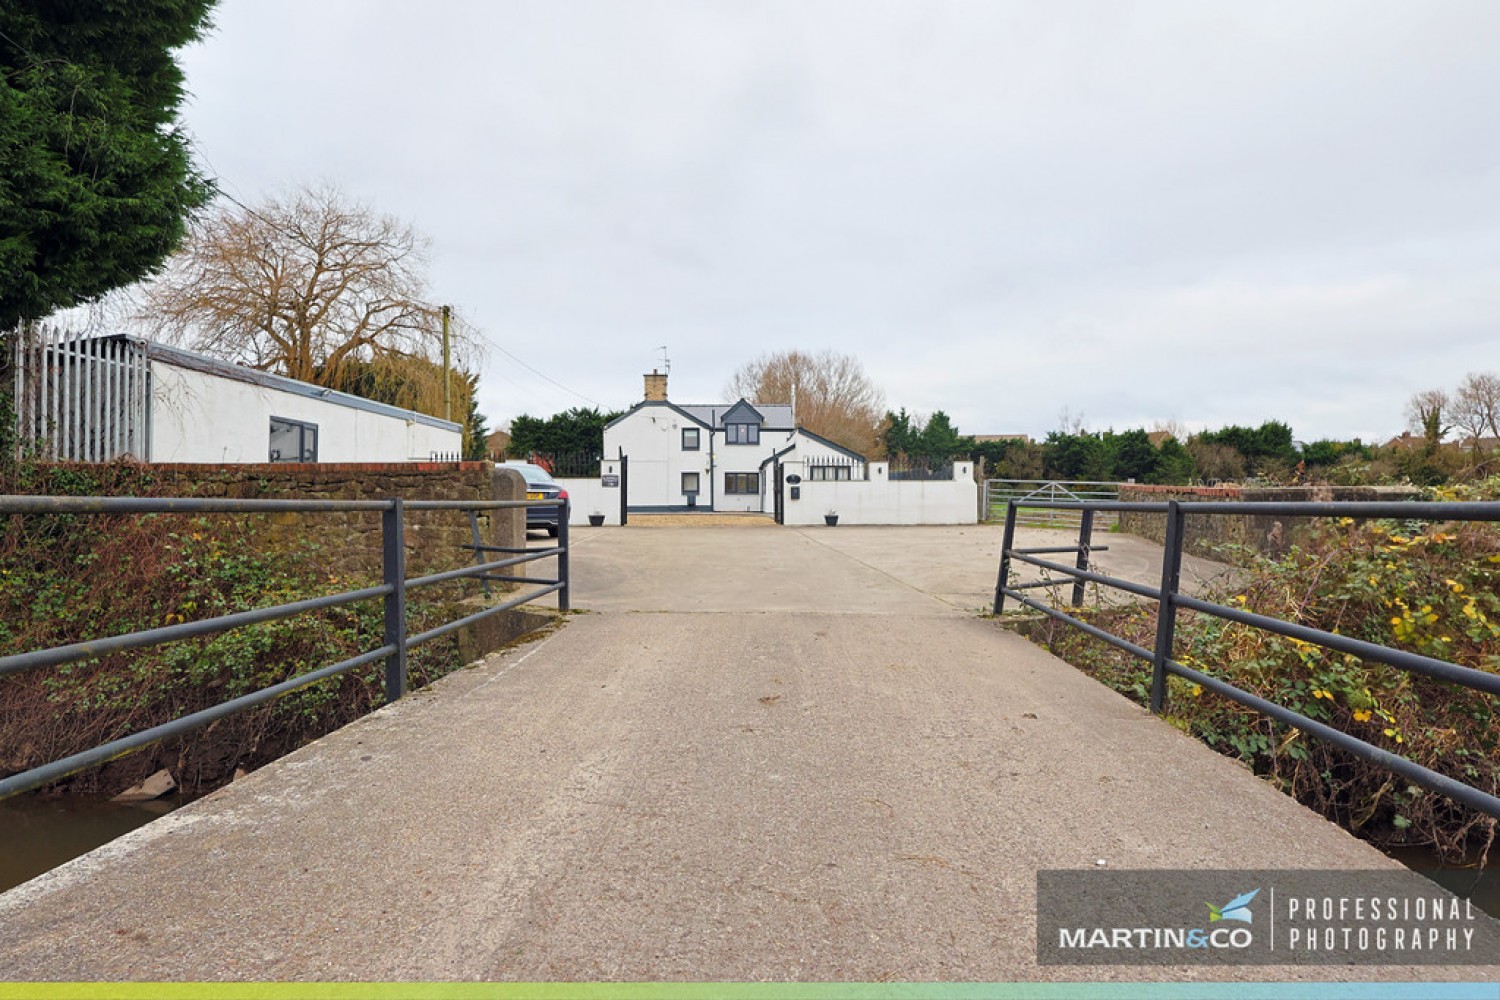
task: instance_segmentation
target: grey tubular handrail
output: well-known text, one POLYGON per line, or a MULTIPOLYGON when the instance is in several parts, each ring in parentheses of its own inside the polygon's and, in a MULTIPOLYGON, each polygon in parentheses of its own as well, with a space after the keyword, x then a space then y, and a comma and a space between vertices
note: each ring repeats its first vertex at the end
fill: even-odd
POLYGON ((1177 501, 1155 502, 1103 501, 1010 501, 1007 511, 993 611, 1001 615, 1008 597, 1154 665, 1150 697, 1152 712, 1164 712, 1167 676, 1178 676, 1327 742, 1485 814, 1500 818, 1500 797, 1446 775, 1183 664, 1172 658, 1176 610, 1184 608, 1493 695, 1500 695, 1500 675, 1181 594, 1179 582, 1186 516, 1263 515, 1287 517, 1337 517, 1437 522, 1500 521, 1500 502, 1362 501, 1304 502, 1177 501), (1013 560, 1062 574, 1075 582, 1073 605, 1081 604, 1083 582, 1092 582, 1157 601, 1159 608, 1154 650, 1148 650, 1025 595, 1023 590, 1060 585, 1060 580, 1011 585, 1008 577, 1013 560), (1160 587, 1154 588, 1090 571, 1085 566, 1090 546, 1088 511, 1166 513, 1168 521, 1160 587), (1085 515, 1076 547, 1051 547, 1050 551, 1079 551, 1079 566, 1071 567, 1034 557, 1038 550, 1013 548, 1017 509, 1022 506, 1083 511, 1085 515))
POLYGON ((567 500, 478 500, 406 501, 402 499, 338 501, 202 498, 65 497, 0 495, 0 515, 34 515, 375 512, 382 516, 383 580, 380 585, 278 605, 0 657, 0 678, 13 674, 222 632, 319 610, 380 598, 385 601, 385 636, 380 647, 207 708, 0 780, 0 799, 31 790, 164 739, 184 734, 225 717, 268 702, 300 688, 384 659, 386 666, 386 701, 393 701, 405 694, 407 678, 406 650, 481 620, 556 592, 560 610, 570 609, 568 522, 570 506, 567 500), (555 506, 559 509, 557 545, 514 557, 412 579, 405 578, 404 511, 489 510, 555 506), (557 558, 558 572, 555 580, 518 581, 543 585, 504 602, 415 635, 408 635, 404 613, 407 590, 463 578, 484 579, 494 570, 545 558, 557 558))

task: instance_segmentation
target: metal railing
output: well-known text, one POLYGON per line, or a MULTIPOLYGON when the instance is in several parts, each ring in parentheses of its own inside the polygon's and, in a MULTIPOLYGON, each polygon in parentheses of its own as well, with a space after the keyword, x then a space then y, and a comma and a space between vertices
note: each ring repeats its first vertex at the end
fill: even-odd
POLYGON ((1164 711, 1168 676, 1180 677, 1333 745, 1486 814, 1500 818, 1500 798, 1173 660, 1177 610, 1187 609, 1403 670, 1429 676, 1493 695, 1500 695, 1500 675, 1191 597, 1180 591, 1185 519, 1189 514, 1412 519, 1448 521, 1500 521, 1500 502, 1140 502, 1050 503, 1042 506, 1077 512, 1081 520, 1077 545, 1056 550, 1079 553, 1074 567, 1036 557, 1048 550, 1013 548, 1019 503, 1008 503, 993 610, 1000 615, 1007 597, 1065 623, 1153 665, 1149 708, 1158 715, 1164 711), (1073 606, 1082 604, 1084 584, 1091 582, 1159 602, 1153 649, 1148 650, 1021 593, 1035 584, 1011 585, 1009 575, 1014 560, 1074 579, 1073 606), (1087 570, 1095 512, 1165 513, 1167 521, 1160 587, 1152 587, 1087 570))
POLYGON ((382 580, 381 585, 184 623, 0 657, 0 678, 27 670, 49 667, 226 631, 310 612, 379 598, 385 603, 382 646, 207 708, 0 780, 0 799, 31 790, 165 739, 183 734, 364 665, 385 660, 385 700, 392 703, 407 692, 407 651, 471 624, 556 592, 560 610, 570 610, 568 501, 408 501, 404 499, 337 501, 0 496, 0 515, 379 512, 382 519, 382 580), (559 506, 557 544, 494 561, 411 579, 406 579, 404 533, 406 511, 486 510, 559 506), (539 588, 415 635, 407 633, 406 597, 409 590, 463 578, 536 584, 539 588), (494 576, 494 571, 545 558, 556 558, 556 578, 494 576))
POLYGON ((896 456, 887 461, 887 479, 892 482, 907 481, 950 481, 954 479, 954 459, 935 459, 906 456, 896 456))
MULTIPOLYGON (((1019 523, 1025 527, 1070 528, 1079 527, 1079 512, 1075 509, 1055 505, 1063 503, 1088 503, 1118 500, 1120 483, 1110 482, 989 479, 985 481, 983 506, 987 520, 998 520, 1006 516, 1006 507, 1012 501, 1025 503, 1019 523)), ((1112 511, 1101 511, 1096 523, 1105 527, 1115 524, 1118 516, 1112 511)))

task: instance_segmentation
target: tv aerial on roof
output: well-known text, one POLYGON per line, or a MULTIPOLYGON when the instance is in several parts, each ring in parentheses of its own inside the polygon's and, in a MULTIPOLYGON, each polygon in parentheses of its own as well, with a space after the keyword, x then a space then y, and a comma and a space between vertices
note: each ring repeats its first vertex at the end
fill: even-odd
POLYGON ((655 349, 661 353, 661 369, 664 374, 670 374, 670 360, 668 356, 668 349, 666 345, 662 345, 655 349))

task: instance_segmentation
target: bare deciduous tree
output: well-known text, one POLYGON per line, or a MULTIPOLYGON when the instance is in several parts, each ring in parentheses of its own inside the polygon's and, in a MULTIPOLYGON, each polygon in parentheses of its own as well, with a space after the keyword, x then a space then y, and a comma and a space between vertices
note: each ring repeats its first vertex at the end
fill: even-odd
MULTIPOLYGON (((347 203, 335 188, 304 188, 285 198, 272 198, 254 209, 231 203, 200 220, 162 278, 147 289, 139 321, 158 335, 209 354, 304 381, 352 391, 374 371, 397 371, 406 382, 426 374, 442 381, 432 365, 403 365, 408 360, 435 362, 441 358, 441 313, 426 297, 426 239, 408 224, 363 205, 347 203)), ((456 366, 474 368, 479 337, 461 322, 451 330, 456 366)))
POLYGON ((1470 440, 1472 449, 1478 450, 1480 440, 1487 430, 1491 436, 1500 437, 1500 378, 1492 373, 1470 373, 1465 377, 1452 397, 1449 410, 1455 425, 1466 433, 1470 440))
POLYGON ((827 350, 815 353, 792 351, 767 354, 738 368, 726 386, 727 396, 761 402, 792 403, 794 386, 797 423, 813 432, 867 456, 874 456, 884 413, 884 392, 869 379, 857 358, 827 350))
POLYGON ((1406 413, 1411 429, 1421 434, 1432 444, 1437 444, 1448 432, 1450 426, 1443 422, 1449 416, 1450 401, 1447 393, 1439 388, 1415 393, 1408 402, 1406 413))

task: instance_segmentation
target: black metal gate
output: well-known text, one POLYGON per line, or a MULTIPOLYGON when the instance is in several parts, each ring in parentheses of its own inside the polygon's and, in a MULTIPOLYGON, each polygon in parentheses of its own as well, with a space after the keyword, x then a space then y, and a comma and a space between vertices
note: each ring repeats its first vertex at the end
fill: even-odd
POLYGON ((628 466, 629 458, 621 450, 619 456, 620 469, 619 488, 619 510, 620 526, 628 525, 628 466))
POLYGON ((785 477, 783 464, 778 460, 774 467, 774 479, 773 506, 775 523, 781 525, 785 523, 785 477))

